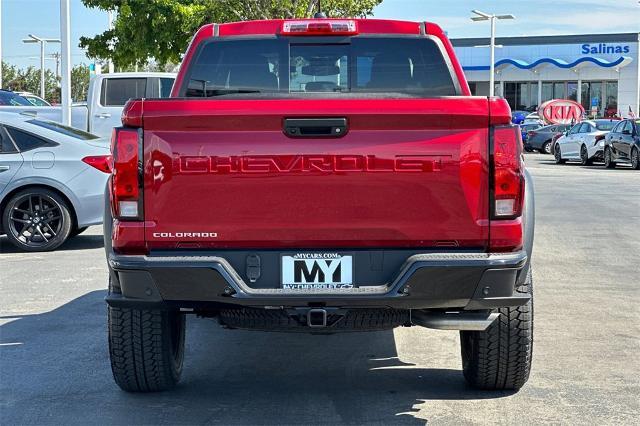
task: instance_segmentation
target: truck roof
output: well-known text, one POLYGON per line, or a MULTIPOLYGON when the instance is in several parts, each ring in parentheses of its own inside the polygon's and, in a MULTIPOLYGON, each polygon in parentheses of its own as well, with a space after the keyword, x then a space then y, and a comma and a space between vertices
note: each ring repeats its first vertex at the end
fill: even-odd
POLYGON ((382 35, 396 36, 400 35, 429 37, 437 41, 445 52, 446 59, 449 63, 461 85, 461 95, 469 96, 470 92, 464 74, 449 40, 441 27, 434 23, 383 19, 343 18, 305 18, 303 19, 280 19, 247 21, 218 24, 213 23, 202 26, 194 36, 183 59, 181 67, 172 90, 172 97, 177 97, 183 84, 185 64, 189 65, 197 48, 204 40, 215 38, 235 38, 245 36, 263 36, 267 38, 282 35, 292 38, 308 36, 321 37, 335 36, 382 35))
POLYGON ((356 23, 358 33, 367 34, 398 34, 417 35, 426 33, 431 34, 442 33, 442 29, 436 24, 429 22, 421 22, 397 20, 352 18, 302 18, 300 19, 285 19, 259 20, 235 22, 219 24, 207 24, 200 28, 196 37, 202 32, 209 36, 215 35, 220 36, 255 35, 271 35, 280 34, 284 22, 290 22, 307 21, 311 22, 332 21, 352 21, 356 23))

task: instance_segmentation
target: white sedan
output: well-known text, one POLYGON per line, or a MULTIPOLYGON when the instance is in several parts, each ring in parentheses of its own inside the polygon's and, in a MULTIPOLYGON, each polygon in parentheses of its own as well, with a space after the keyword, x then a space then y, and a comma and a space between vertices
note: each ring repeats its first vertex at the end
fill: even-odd
POLYGON ((563 136, 558 139, 554 146, 554 154, 556 163, 562 164, 568 161, 578 161, 583 165, 590 165, 596 159, 603 160, 604 139, 606 135, 618 122, 617 120, 605 119, 597 119, 595 120, 586 120, 576 124, 563 136))
POLYGON ((69 238, 83 232, 88 226, 101 223, 103 219, 105 186, 110 173, 110 159, 109 141, 75 128, 68 127, 56 122, 39 119, 31 115, 0 111, 0 234, 6 234, 8 242, 25 251, 45 251, 54 250, 69 238))

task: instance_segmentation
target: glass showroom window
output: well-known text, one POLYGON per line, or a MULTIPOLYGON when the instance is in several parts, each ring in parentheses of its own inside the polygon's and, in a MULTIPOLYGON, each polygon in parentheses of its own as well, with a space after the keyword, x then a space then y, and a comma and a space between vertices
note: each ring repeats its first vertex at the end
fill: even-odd
POLYGON ((529 84, 530 86, 530 99, 531 99, 530 103, 531 107, 536 108, 536 110, 539 105, 538 94, 538 84, 537 82, 533 82, 529 84))
POLYGON ((553 83, 549 82, 544 82, 546 83, 542 83, 542 102, 548 101, 549 100, 554 99, 553 90, 553 83))
POLYGON ((568 82, 567 85, 567 99, 575 101, 577 101, 577 97, 578 89, 577 82, 568 82))
POLYGON ((607 81, 605 84, 605 98, 606 100, 604 114, 602 114, 606 117, 611 117, 615 116, 618 112, 618 81, 607 81))
POLYGON ((534 110, 538 105, 537 83, 523 82, 504 82, 504 88, 505 92, 504 96, 513 110, 534 110))
POLYGON ((556 82, 555 81, 553 90, 554 92, 554 99, 566 99, 565 83, 563 82, 556 82))

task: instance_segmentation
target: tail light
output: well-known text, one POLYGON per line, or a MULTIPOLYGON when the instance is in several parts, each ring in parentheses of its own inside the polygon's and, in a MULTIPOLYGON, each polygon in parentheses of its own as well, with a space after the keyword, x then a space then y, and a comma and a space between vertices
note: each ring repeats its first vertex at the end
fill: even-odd
POLYGON ((358 34, 356 23, 354 20, 347 20, 331 19, 327 20, 315 19, 309 20, 284 21, 281 30, 281 34, 286 35, 305 35, 309 36, 318 35, 353 35, 358 34))
POLYGON ((537 134, 537 132, 535 131, 528 131, 527 134, 528 137, 531 137, 537 134))
POLYGON ((111 167, 112 157, 109 155, 102 156, 88 156, 83 158, 82 161, 87 164, 99 170, 100 171, 108 174, 111 173, 111 167))
POLYGON ((595 136, 595 140, 593 146, 599 145, 597 144, 605 139, 605 135, 603 134, 604 135, 599 135, 595 136))
POLYGON ((142 176, 141 133, 138 129, 114 128, 111 144, 112 158, 111 200, 114 217, 119 219, 130 220, 142 220, 142 176))
POLYGON ((522 158, 522 146, 521 135, 517 126, 500 126, 493 129, 493 179, 492 183, 493 195, 492 215, 494 219, 513 219, 519 217, 522 213, 524 189, 524 166, 522 158))

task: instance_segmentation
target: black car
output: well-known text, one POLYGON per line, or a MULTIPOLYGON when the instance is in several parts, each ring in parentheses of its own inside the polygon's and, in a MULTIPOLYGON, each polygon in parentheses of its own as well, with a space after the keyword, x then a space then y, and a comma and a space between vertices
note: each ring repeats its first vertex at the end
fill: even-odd
POLYGON ((617 163, 631 163, 633 169, 640 170, 640 120, 636 119, 626 119, 617 124, 605 137, 604 157, 605 167, 610 168, 614 168, 617 163))
POLYGON ((34 106, 28 100, 17 94, 13 92, 8 90, 0 89, 0 106, 34 106))

